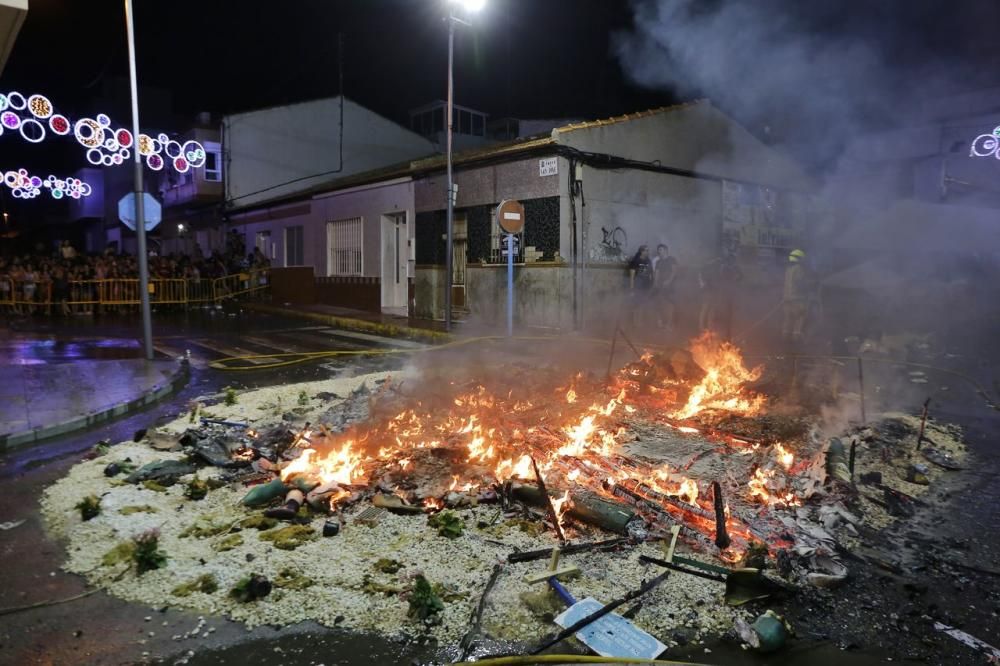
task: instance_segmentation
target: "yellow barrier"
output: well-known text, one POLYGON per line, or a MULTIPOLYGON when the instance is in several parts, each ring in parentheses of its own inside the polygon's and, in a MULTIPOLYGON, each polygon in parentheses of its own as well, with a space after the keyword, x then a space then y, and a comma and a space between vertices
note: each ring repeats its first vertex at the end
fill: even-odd
MULTIPOLYGON (((141 302, 139 280, 132 279, 78 280, 68 281, 65 293, 54 294, 52 281, 17 281, 7 278, 0 278, 0 306, 11 306, 20 312, 20 306, 31 308, 37 306, 48 307, 54 304, 74 306, 106 305, 111 306, 137 305, 141 302)), ((265 269, 232 275, 215 279, 153 279, 149 281, 150 304, 177 304, 220 303, 223 299, 259 293, 269 288, 269 271, 265 269)))

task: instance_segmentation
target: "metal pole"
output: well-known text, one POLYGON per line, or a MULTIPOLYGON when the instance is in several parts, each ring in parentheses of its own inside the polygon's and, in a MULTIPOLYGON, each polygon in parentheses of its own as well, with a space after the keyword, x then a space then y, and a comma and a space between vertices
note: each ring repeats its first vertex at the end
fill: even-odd
POLYGON ((452 324, 453 234, 454 196, 452 155, 453 143, 453 62, 455 23, 455 16, 449 10, 448 65, 447 98, 447 140, 447 186, 446 243, 445 307, 444 318, 446 331, 450 331, 452 324))
POLYGON ((513 291, 514 287, 513 276, 513 263, 514 246, 513 244, 514 234, 507 234, 506 240, 507 254, 507 336, 512 338, 513 326, 513 291))
POLYGON ((141 157, 138 148, 139 130, 138 100, 132 2, 131 0, 125 0, 125 5, 130 73, 131 101, 133 128, 134 182, 138 263, 139 269, 139 282, 143 329, 144 355, 147 360, 153 360, 153 352, 150 305, 148 288, 149 284, 148 261, 143 201, 143 178, 141 157))

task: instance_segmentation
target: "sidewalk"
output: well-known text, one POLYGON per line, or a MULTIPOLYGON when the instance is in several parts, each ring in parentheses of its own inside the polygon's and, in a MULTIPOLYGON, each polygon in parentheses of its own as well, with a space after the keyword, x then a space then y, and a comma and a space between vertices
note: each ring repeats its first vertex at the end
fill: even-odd
POLYGON ((444 325, 442 321, 426 320, 320 304, 279 305, 251 301, 241 303, 240 307, 246 310, 291 317, 303 318, 344 329, 364 332, 389 337, 400 337, 428 343, 439 343, 448 340, 448 334, 444 332, 444 325))
POLYGON ((0 365, 0 452, 87 427, 144 407, 172 393, 186 382, 188 375, 188 364, 170 360, 146 362, 140 359, 122 360, 85 360, 56 364, 0 365))

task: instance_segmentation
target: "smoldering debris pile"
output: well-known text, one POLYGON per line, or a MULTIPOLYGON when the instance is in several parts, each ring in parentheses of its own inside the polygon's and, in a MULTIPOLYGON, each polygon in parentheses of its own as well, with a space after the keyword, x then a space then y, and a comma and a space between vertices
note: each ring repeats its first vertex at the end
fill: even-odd
MULTIPOLYGON (((879 526, 913 512, 926 485, 964 463, 965 449, 956 430, 929 421, 917 446, 920 419, 898 414, 831 440, 820 438, 808 420, 767 416, 762 397, 751 392, 752 372, 730 386, 722 363, 698 359, 700 371, 687 375, 679 359, 644 357, 609 381, 581 375, 549 384, 535 368, 508 368, 503 385, 458 381, 445 383, 446 401, 416 397, 415 379, 382 374, 245 392, 232 404, 192 405, 192 412, 140 440, 99 450, 46 491, 42 508, 53 531, 68 541, 67 569, 127 600, 224 614, 249 624, 286 624, 306 620, 393 635, 428 632, 444 643, 462 636, 497 563, 503 563, 483 610, 482 631, 499 639, 530 641, 549 632, 561 604, 544 586, 548 550, 558 545, 576 576, 565 584, 577 599, 615 600, 660 573, 664 560, 678 571, 629 610, 632 621, 669 645, 702 639, 754 621, 760 610, 749 601, 840 584, 851 574, 847 564, 879 526), (77 507, 91 497, 89 519, 77 507), (677 550, 665 548, 677 532, 677 550), (759 571, 736 574, 737 565, 759 571)), ((892 567, 891 556, 866 549, 856 557, 892 567)))

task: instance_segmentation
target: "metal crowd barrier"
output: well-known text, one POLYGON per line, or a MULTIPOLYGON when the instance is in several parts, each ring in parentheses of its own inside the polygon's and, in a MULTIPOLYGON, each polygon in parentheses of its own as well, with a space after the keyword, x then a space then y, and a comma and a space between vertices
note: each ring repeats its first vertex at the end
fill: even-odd
MULTIPOLYGON (((26 281, 0 277, 0 306, 26 307, 59 305, 82 306, 100 305, 115 306, 140 304, 139 279, 72 280, 68 282, 65 294, 57 295, 53 293, 52 281, 26 281)), ((149 290, 151 304, 217 304, 226 299, 260 294, 270 287, 269 270, 265 269, 240 273, 214 279, 150 279, 149 290)))

